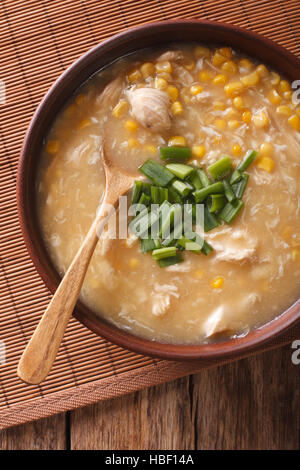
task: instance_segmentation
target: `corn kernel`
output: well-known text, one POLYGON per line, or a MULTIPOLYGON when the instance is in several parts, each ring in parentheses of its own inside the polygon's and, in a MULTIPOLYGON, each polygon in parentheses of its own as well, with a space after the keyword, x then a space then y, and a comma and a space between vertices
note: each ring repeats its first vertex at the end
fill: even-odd
POLYGON ((300 119, 300 107, 299 107, 297 108, 296 109, 296 113, 300 119))
POLYGON ((223 277, 218 277, 214 279, 211 282, 211 287, 214 289, 218 289, 222 288, 223 284, 224 284, 224 280, 223 277))
POLYGON ((182 105, 179 101, 175 101, 172 105, 171 108, 171 112, 172 110, 173 115, 179 115, 183 113, 183 109, 182 105))
POLYGON ((200 270, 196 270, 194 273, 194 278, 197 279, 202 279, 204 275, 205 271, 204 273, 204 270, 198 269, 200 270))
POLYGON ((260 79, 260 76, 257 71, 253 71, 253 72, 249 74, 242 77, 241 78, 241 82, 242 82, 244 86, 249 87, 254 86, 259 83, 260 79))
POLYGON ((60 146, 60 142, 57 140, 49 140, 46 147, 46 151, 50 154, 52 155, 56 154, 59 150, 60 146))
POLYGON ((239 96, 236 96, 233 100, 233 105, 239 110, 245 109, 243 108, 245 107, 243 98, 239 96))
POLYGON ((273 151, 273 146, 272 144, 268 142, 265 142, 261 144, 259 153, 261 157, 262 156, 269 157, 272 155, 273 151))
POLYGON ((200 85, 194 85, 190 87, 190 92, 192 95, 196 95, 202 92, 203 90, 202 86, 200 85))
POLYGON ((140 69, 142 74, 143 78, 146 78, 153 75, 155 69, 153 64, 149 62, 147 62, 142 65, 140 69))
POLYGON ((241 82, 237 81, 235 82, 231 82, 226 85, 225 85, 224 89, 227 96, 229 97, 233 97, 239 95, 243 90, 243 85, 241 82))
POLYGON ((239 116, 239 115, 238 111, 234 108, 232 107, 228 107, 226 111, 226 116, 229 118, 235 118, 239 116))
POLYGON ((79 106, 84 102, 84 96, 83 94, 79 94, 75 99, 76 104, 79 106))
POLYGON ((181 136, 175 136, 171 138, 170 138, 168 142, 168 146, 186 146, 186 141, 185 137, 181 136))
POLYGON ((292 100, 293 93, 290 89, 290 91, 286 91, 283 93, 283 97, 287 100, 292 100))
POLYGON ((286 92, 291 90, 291 87, 288 81, 284 80, 281 80, 279 84, 279 86, 282 92, 286 92))
POLYGON ((268 95, 268 97, 269 101, 273 104, 279 104, 281 101, 281 97, 276 90, 276 89, 272 88, 268 95))
POLYGON ((206 47, 200 46, 196 46, 194 50, 194 56, 195 54, 196 58, 205 57, 207 58, 210 57, 210 50, 206 47))
POLYGON ((172 66, 170 62, 168 61, 164 61, 162 62, 158 62, 155 66, 157 72, 160 73, 164 72, 170 74, 172 73, 172 66))
POLYGON ((85 128, 89 126, 90 124, 91 126, 91 122, 90 119, 84 119, 77 125, 77 129, 79 129, 80 130, 85 128))
POLYGON ((160 89, 166 89, 168 86, 168 82, 163 78, 156 78, 155 81, 155 88, 160 89))
POLYGON ((215 76, 212 81, 214 84, 218 84, 223 85, 226 83, 227 83, 228 79, 226 75, 222 74, 219 74, 215 76))
POLYGON ((262 169, 270 173, 271 173, 274 167, 274 162, 271 158, 267 157, 262 157, 260 158, 259 158, 256 164, 258 168, 262 169))
POLYGON ((253 116, 253 121, 255 126, 259 128, 263 128, 267 126, 269 123, 269 119, 267 115, 264 111, 262 111, 253 116))
POLYGON ((138 124, 135 121, 131 120, 127 120, 125 123, 125 128, 130 132, 136 132, 138 128, 138 124))
POLYGON ((139 264, 139 260, 136 258, 131 258, 129 261, 129 263, 130 267, 134 269, 135 268, 137 268, 139 264))
POLYGON ((298 249, 293 249, 292 252, 292 260, 298 264, 300 265, 300 250, 298 249))
POLYGON ((174 86, 168 86, 166 90, 171 100, 172 101, 176 101, 179 95, 179 90, 174 86))
POLYGON ((147 144, 143 146, 143 148, 146 153, 152 154, 156 154, 157 152, 157 147, 153 145, 147 144))
POLYGON ((240 127, 241 123, 237 120, 229 120, 228 123, 228 127, 231 129, 238 129, 236 128, 240 127))
POLYGON ((198 75, 199 79, 202 81, 206 82, 210 80, 212 76, 211 72, 205 71, 200 71, 198 75))
POLYGON ((262 79, 263 78, 264 78, 268 76, 269 74, 269 72, 266 66, 262 64, 258 65, 260 66, 257 66, 256 70, 262 79))
POLYGON ((213 56, 211 61, 214 66, 217 67, 221 66, 226 60, 226 58, 225 56, 216 51, 213 56))
POLYGON ((288 120, 289 124, 296 130, 299 131, 300 129, 300 118, 295 114, 291 116, 288 120))
POLYGON ((242 113, 242 119, 245 123, 250 124, 251 122, 252 117, 252 113, 248 110, 247 110, 242 113))
POLYGON ((238 72, 238 68, 234 61, 227 61, 223 63, 221 69, 222 71, 227 73, 231 75, 232 75, 238 72))
POLYGON ((278 73, 272 71, 270 75, 271 75, 270 79, 270 83, 273 85, 278 85, 280 82, 280 78, 279 74, 276 74, 278 73))
POLYGON ((291 117, 292 112, 291 108, 289 106, 285 105, 281 105, 276 108, 276 113, 279 114, 284 115, 289 117, 290 115, 291 117))
POLYGON ((215 101, 213 104, 213 108, 219 110, 225 110, 226 108, 226 104, 224 102, 220 101, 215 101))
POLYGON ((195 62, 193 61, 187 61, 189 62, 185 62, 183 65, 186 70, 190 71, 194 70, 195 66, 195 62))
POLYGON ((216 119, 214 122, 215 127, 220 130, 224 130, 226 127, 226 121, 222 119, 216 119))
POLYGON ((242 149, 240 145, 238 144, 233 144, 232 149, 232 153, 236 156, 240 156, 242 152, 242 149))
POLYGON ((201 145, 194 145, 192 148, 192 154, 195 158, 199 159, 203 158, 206 153, 206 149, 205 146, 201 145))
POLYGON ((246 58, 244 58, 239 61, 239 66, 246 69, 250 69, 252 68, 254 64, 248 59, 246 58))
POLYGON ((135 70, 133 71, 129 74, 127 78, 128 78, 129 82, 132 82, 130 83, 136 82, 142 79, 142 75, 140 71, 139 70, 135 70))
POLYGON ((138 140, 134 138, 129 138, 127 142, 128 142, 128 147, 131 148, 136 148, 140 146, 140 144, 138 140))
POLYGON ((228 47, 223 47, 221 48, 216 50, 216 52, 229 59, 232 57, 232 52, 230 48, 228 47))
POLYGON ((128 107, 128 105, 126 101, 122 100, 113 108, 113 114, 116 118, 120 118, 126 111, 128 107))

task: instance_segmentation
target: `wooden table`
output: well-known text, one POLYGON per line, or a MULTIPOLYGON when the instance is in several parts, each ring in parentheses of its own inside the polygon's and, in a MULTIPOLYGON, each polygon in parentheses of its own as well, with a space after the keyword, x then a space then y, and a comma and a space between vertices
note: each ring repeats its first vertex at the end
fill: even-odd
POLYGON ((293 365, 291 361, 292 348, 286 347, 231 364, 201 372, 201 373, 116 399, 105 401, 98 404, 0 432, 0 449, 151 449, 155 450, 170 449, 300 449, 299 427, 300 419, 299 366, 293 365))

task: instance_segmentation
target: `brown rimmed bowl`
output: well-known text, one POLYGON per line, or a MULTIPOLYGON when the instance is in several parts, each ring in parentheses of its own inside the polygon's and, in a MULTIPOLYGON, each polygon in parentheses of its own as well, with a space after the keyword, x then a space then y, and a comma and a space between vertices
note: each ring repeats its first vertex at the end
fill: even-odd
MULTIPOLYGON (((59 111, 75 91, 94 73, 124 55, 149 47, 166 45, 175 42, 199 42, 215 45, 219 44, 226 45, 253 57, 277 70, 289 80, 292 81, 300 78, 300 60, 282 47, 267 39, 252 32, 226 24, 213 22, 192 20, 177 20, 148 24, 135 28, 117 35, 93 48, 68 68, 54 84, 40 104, 29 126, 20 156, 17 184, 17 196, 20 222, 27 247, 36 268, 50 291, 54 293, 60 281, 58 274, 54 268, 44 245, 38 224, 35 201, 35 183, 37 163, 47 133, 59 111)), ((77 302, 74 312, 76 318, 95 333, 123 347, 146 355, 175 360, 217 360, 249 354, 257 348, 268 344, 297 323, 300 318, 300 299, 274 320, 242 337, 212 344, 192 345, 178 345, 161 343, 140 338, 121 330, 97 316, 81 302, 77 302)))

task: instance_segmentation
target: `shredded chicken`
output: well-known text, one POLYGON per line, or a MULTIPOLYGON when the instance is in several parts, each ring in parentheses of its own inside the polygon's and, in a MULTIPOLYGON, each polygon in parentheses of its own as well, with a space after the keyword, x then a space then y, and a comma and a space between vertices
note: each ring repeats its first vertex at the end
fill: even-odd
POLYGON ((157 58, 157 61, 175 61, 183 59, 183 52, 178 50, 171 50, 163 53, 157 58))
POLYGON ((127 92, 128 99, 130 103, 132 116, 144 127, 154 132, 160 132, 170 128, 171 124, 169 109, 169 104, 170 104, 168 95, 163 91, 151 88, 138 88, 127 92))
POLYGON ((155 283, 154 290, 153 302, 152 307, 152 314, 156 316, 161 316, 165 314, 170 307, 171 299, 171 295, 178 298, 179 296, 176 285, 163 284, 155 283))
POLYGON ((176 77, 184 86, 189 86, 194 82, 194 78, 193 77, 184 67, 180 65, 174 64, 173 66, 173 70, 176 77))
POLYGON ((216 252, 216 259, 230 262, 250 260, 255 256, 257 247, 257 239, 249 235, 246 230, 238 230, 234 231, 229 228, 211 234, 205 236, 216 252))
POLYGON ((101 94, 96 101, 96 105, 101 104, 104 108, 108 106, 115 106, 119 98, 123 88, 123 78, 119 77, 109 83, 104 89, 101 94))

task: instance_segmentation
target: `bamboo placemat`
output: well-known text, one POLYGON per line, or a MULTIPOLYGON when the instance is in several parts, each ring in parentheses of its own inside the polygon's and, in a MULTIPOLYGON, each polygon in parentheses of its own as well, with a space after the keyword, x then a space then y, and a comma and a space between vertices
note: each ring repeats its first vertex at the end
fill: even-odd
MULTIPOLYGON (((0 254, 0 339, 6 345, 6 364, 0 366, 0 429, 126 393, 191 373, 216 364, 211 362, 194 364, 177 363, 147 358, 128 351, 99 338, 73 319, 69 325, 52 372, 46 381, 39 387, 25 385, 16 376, 17 362, 39 319, 50 299, 50 295, 34 268, 26 250, 19 227, 15 194, 16 172, 20 148, 26 128, 38 104, 49 87, 62 72, 83 53, 106 38, 127 28, 146 22, 176 18, 192 18, 219 20, 250 28, 278 42, 300 56, 300 14, 298 1, 267 1, 237 0, 177 1, 171 0, 119 1, 75 0, 71 1, 51 0, 2 0, 0 4, 0 47, 1 55, 0 79, 6 84, 6 105, 0 105, 0 141, 1 161, 0 172, 1 182, 0 231, 1 235, 0 254)), ((267 347, 270 348, 285 344, 300 336, 300 326, 267 347)))

